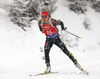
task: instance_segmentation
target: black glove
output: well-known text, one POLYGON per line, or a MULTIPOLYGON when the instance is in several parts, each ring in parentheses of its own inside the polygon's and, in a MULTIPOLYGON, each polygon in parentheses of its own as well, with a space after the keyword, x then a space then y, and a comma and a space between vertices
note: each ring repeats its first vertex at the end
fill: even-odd
POLYGON ((44 31, 40 31, 43 33, 44 33, 44 31))
POLYGON ((64 29, 61 30, 64 31, 68 28, 66 26, 64 29))

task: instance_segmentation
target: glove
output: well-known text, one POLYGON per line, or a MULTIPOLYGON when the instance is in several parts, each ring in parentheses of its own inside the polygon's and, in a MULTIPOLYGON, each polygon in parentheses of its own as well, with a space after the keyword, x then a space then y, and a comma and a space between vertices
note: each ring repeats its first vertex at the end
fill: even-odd
POLYGON ((68 28, 66 26, 64 29, 61 30, 64 31, 68 28))
POLYGON ((40 31, 43 33, 44 33, 44 31, 40 31))

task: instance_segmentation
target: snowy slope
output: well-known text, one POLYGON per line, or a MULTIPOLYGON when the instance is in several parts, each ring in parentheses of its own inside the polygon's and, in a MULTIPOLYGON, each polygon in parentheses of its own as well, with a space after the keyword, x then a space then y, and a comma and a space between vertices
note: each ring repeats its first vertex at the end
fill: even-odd
MULTIPOLYGON (((45 40, 45 35, 41 33, 40 32, 37 24, 38 22, 37 21, 33 21, 32 23, 32 27, 30 28, 25 28, 28 30, 25 32, 22 30, 16 25, 15 25, 12 23, 7 15, 6 11, 2 9, 0 9, 0 79, 100 79, 100 44, 100 30, 99 32, 100 26, 99 28, 100 23, 99 22, 100 18, 100 14, 96 13, 91 9, 89 8, 88 12, 84 15, 78 15, 70 11, 63 5, 62 1, 59 0, 57 4, 58 5, 59 5, 57 10, 51 16, 57 19, 61 19, 64 23, 66 27, 67 25, 68 30, 78 35, 83 37, 84 38, 78 41, 79 45, 79 47, 73 48, 68 47, 68 48, 75 56, 83 67, 85 69, 91 73, 88 75, 86 75, 80 72, 73 64, 69 59, 59 48, 54 45, 50 52, 51 61, 52 71, 59 71, 59 73, 46 75, 45 76, 31 77, 30 78, 29 74, 35 74, 43 72, 46 68, 45 63, 46 62, 42 60, 43 52, 40 51, 40 47, 42 47, 43 48, 45 40), (89 31, 84 28, 83 22, 86 16, 87 17, 88 17, 91 23, 91 30, 89 31)), ((75 39, 74 38, 74 37, 68 34, 67 34, 69 38, 75 39)), ((66 33, 64 32, 60 32, 65 36, 66 33)), ((62 38, 63 40, 66 38, 62 38)))

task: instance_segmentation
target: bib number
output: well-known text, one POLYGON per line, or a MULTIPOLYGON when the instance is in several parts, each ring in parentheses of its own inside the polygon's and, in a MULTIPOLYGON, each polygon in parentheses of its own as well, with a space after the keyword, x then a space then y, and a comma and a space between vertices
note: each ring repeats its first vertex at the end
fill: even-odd
POLYGON ((48 35, 52 35, 51 29, 50 31, 47 31, 47 33, 48 35))

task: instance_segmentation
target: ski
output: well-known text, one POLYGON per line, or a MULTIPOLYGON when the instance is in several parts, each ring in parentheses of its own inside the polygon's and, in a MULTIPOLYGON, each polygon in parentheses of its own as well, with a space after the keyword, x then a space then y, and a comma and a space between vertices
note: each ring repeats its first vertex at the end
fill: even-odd
POLYGON ((88 75, 90 73, 88 72, 82 68, 81 71, 86 74, 88 75))
POLYGON ((28 75, 30 76, 34 76, 45 75, 56 73, 60 72, 58 71, 56 72, 52 72, 44 73, 46 72, 42 73, 41 73, 33 75, 28 75))

